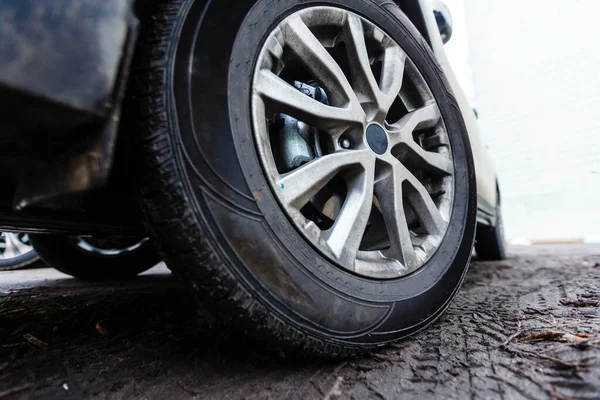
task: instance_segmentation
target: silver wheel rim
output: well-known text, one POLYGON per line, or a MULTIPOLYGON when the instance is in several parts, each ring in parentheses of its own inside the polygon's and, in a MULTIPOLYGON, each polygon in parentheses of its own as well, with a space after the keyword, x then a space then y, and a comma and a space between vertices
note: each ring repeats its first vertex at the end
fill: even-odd
POLYGON ((268 36, 259 55, 254 73, 251 105, 254 135, 265 174, 280 205, 302 235, 325 256, 343 268, 371 278, 394 278, 408 274, 420 268, 437 250, 447 229, 452 206, 454 169, 448 135, 437 105, 425 80, 400 46, 378 27, 360 16, 344 9, 318 6, 300 10, 285 18, 268 36), (311 95, 315 90, 325 95, 311 95), (296 79, 295 72, 305 80, 296 79))
POLYGON ((124 255, 132 252, 140 248, 143 244, 149 240, 147 237, 133 244, 125 246, 115 245, 108 246, 105 244, 94 243, 99 240, 91 237, 81 236, 75 236, 70 239, 75 246, 86 252, 94 254, 103 257, 115 257, 124 255))
POLYGON ((33 248, 30 244, 28 234, 18 233, 0 232, 0 260, 5 261, 15 259, 33 251, 33 248))

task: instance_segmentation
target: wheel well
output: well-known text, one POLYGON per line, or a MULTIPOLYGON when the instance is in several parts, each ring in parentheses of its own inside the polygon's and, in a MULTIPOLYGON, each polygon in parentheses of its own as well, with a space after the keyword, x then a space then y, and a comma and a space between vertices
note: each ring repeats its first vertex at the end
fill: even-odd
POLYGON ((403 12, 410 20, 427 42, 431 45, 429 37, 421 6, 419 0, 394 0, 394 4, 395 2, 403 12))

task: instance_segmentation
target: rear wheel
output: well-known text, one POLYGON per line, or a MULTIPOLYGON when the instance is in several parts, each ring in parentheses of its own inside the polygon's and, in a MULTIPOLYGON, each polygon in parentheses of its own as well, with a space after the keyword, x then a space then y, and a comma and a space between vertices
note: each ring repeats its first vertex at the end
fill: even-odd
POLYGON ((39 259, 39 257, 31 245, 28 234, 24 233, 0 232, 0 270, 10 270, 22 268, 33 263, 39 259))
POLYGON ((52 267, 64 273, 83 280, 96 281, 129 279, 157 264, 160 260, 149 239, 132 238, 115 236, 100 238, 95 238, 87 236, 39 235, 29 235, 32 245, 41 258, 52 267))
POLYGON ((145 20, 132 92, 146 159, 142 197, 147 222, 168 265, 188 280, 199 298, 210 301, 224 318, 251 328, 255 336, 273 345, 328 356, 350 354, 389 342, 418 331, 436 319, 456 293, 468 265, 475 231, 476 197, 472 158, 462 117, 441 70, 424 40, 398 8, 390 2, 365 0, 315 1, 282 0, 277 2, 224 0, 216 2, 186 0, 157 3, 145 20))

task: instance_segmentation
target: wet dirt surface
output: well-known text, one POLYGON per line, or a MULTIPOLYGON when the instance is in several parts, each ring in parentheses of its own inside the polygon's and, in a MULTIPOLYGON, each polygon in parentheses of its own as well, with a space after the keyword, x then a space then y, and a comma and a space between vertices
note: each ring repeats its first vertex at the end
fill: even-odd
POLYGON ((600 398, 600 246, 557 245, 511 248, 509 260, 501 262, 473 262, 463 288, 446 313, 432 326, 413 337, 367 357, 339 362, 296 360, 281 355, 269 356, 254 348, 241 337, 212 327, 210 317, 195 323, 193 304, 182 284, 160 268, 131 282, 93 285, 74 281, 50 270, 13 271, 4 279, 0 274, 0 398, 83 398, 122 399, 126 398, 295 399, 325 398, 329 399, 466 398, 600 398))

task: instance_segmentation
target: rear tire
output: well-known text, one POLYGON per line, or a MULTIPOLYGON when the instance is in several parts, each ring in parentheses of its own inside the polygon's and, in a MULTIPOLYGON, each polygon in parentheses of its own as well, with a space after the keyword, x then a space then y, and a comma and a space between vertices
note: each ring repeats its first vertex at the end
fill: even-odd
POLYGON ((48 264, 59 271, 82 280, 93 281, 119 280, 130 279, 156 265, 160 260, 150 241, 146 239, 133 245, 131 250, 118 253, 114 250, 104 254, 92 251, 88 248, 77 245, 78 237, 62 235, 39 235, 30 235, 31 242, 38 255, 48 264))
POLYGON ((248 331, 272 350, 291 350, 328 357, 356 354, 412 334, 432 323, 447 307, 458 290, 468 266, 475 233, 476 198, 473 161, 464 122, 444 75, 423 38, 397 6, 388 1, 352 0, 309 1, 305 0, 255 1, 222 0, 217 2, 178 0, 157 2, 146 10, 130 90, 136 115, 129 116, 136 122, 146 167, 142 174, 142 204, 148 228, 168 266, 186 279, 200 302, 208 301, 222 319, 248 331), (394 279, 372 279, 344 270, 311 246, 286 216, 271 191, 256 150, 249 107, 254 66, 263 41, 277 23, 288 14, 303 7, 324 4, 343 7, 375 22, 399 43, 420 71, 434 95, 450 136, 454 166, 454 196, 447 231, 437 251, 416 272, 394 279))
POLYGON ((37 255, 35 251, 32 251, 10 260, 0 260, 0 271, 4 271, 21 269, 26 267, 34 263, 39 260, 39 256, 37 255))
POLYGON ((500 203, 498 202, 496 209, 496 222, 495 226, 478 226, 476 237, 475 248, 478 258, 485 261, 497 261, 506 259, 506 254, 504 236, 503 222, 500 203))

